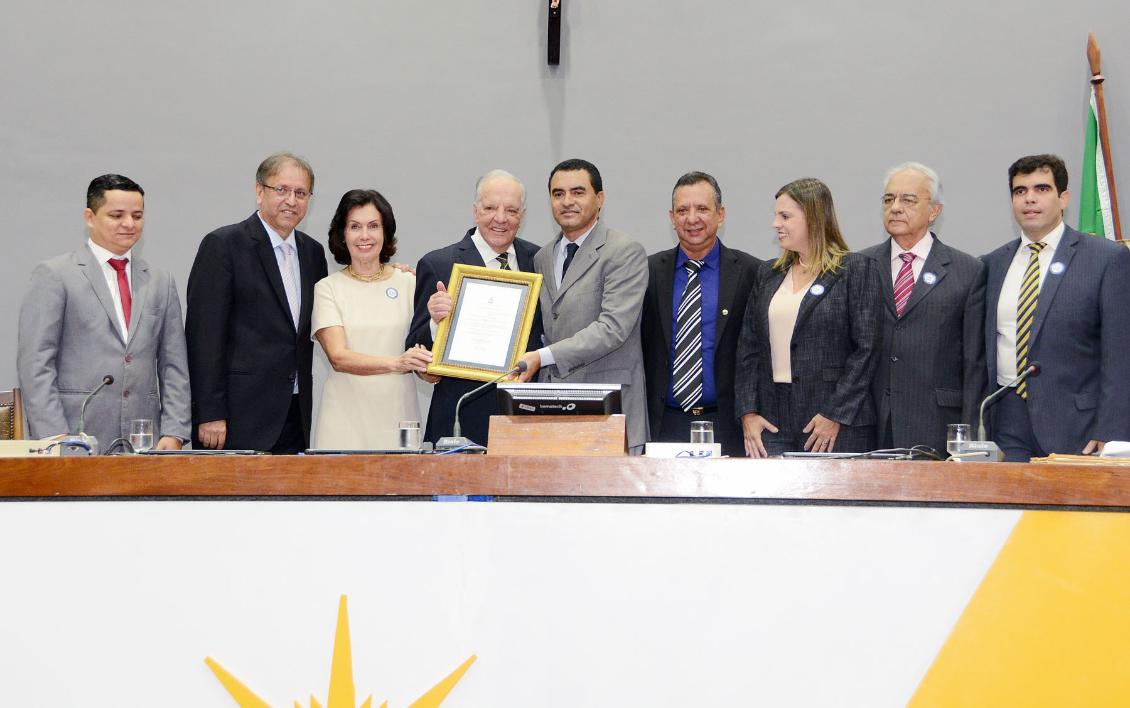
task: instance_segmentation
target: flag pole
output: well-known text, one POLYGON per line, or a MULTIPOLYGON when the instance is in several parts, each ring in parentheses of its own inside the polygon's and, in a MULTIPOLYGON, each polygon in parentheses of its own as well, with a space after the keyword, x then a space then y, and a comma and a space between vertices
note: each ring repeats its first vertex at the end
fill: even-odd
POLYGON ((1087 50, 1087 55, 1092 75, 1091 81, 1095 94, 1097 110, 1097 119, 1105 169, 1108 181, 1112 215, 1116 240, 1123 242, 1116 194, 1115 181, 1111 157, 1103 88, 1104 77, 1101 73, 1101 52, 1094 34, 1089 32, 1087 50))

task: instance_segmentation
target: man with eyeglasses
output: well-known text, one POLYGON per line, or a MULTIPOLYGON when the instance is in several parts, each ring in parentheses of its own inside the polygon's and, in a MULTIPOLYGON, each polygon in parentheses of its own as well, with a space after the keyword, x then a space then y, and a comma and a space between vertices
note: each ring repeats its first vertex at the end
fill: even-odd
POLYGON ((292 455, 308 448, 312 407, 312 368, 313 346, 309 329, 315 283, 328 275, 323 245, 296 229, 307 213, 315 176, 307 160, 289 153, 275 153, 261 163, 256 174, 255 192, 258 210, 242 222, 217 229, 203 238, 188 280, 186 330, 192 389, 193 446, 215 449, 249 449, 292 455))
MULTIPOLYGON (((452 300, 445 286, 454 265, 461 264, 505 270, 533 272, 533 258, 539 248, 536 244, 517 238, 525 216, 525 187, 515 176, 503 170, 495 169, 484 174, 476 183, 472 214, 476 226, 468 230, 460 241, 428 253, 420 260, 417 267, 414 316, 405 345, 432 347, 439 323, 451 313, 452 300)), ((480 382, 443 376, 436 383, 428 412, 425 439, 432 442, 453 434, 455 406, 461 396, 479 386, 480 382)), ((498 410, 496 393, 489 388, 461 405, 460 422, 462 435, 479 444, 486 445, 489 420, 498 410)), ((538 317, 531 331, 528 348, 540 347, 541 325, 538 317)))
POLYGON ((956 423, 976 424, 979 404, 985 388, 983 329, 985 293, 984 268, 979 260, 945 244, 930 230, 943 208, 941 182, 936 172, 921 163, 907 162, 888 170, 882 201, 883 225, 891 238, 862 252, 882 264, 885 305, 882 309, 880 358, 872 388, 878 414, 878 439, 881 448, 907 448, 921 444, 940 451, 945 450, 947 424, 956 423))

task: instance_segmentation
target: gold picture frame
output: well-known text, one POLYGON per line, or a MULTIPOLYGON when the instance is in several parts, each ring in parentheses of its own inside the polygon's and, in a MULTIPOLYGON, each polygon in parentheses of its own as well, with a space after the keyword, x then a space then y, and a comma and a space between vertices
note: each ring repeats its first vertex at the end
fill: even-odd
POLYGON ((455 264, 447 283, 447 290, 453 301, 452 313, 439 323, 432 349, 433 361, 426 369, 429 374, 490 382, 513 368, 524 354, 536 314, 543 279, 541 274, 455 264))

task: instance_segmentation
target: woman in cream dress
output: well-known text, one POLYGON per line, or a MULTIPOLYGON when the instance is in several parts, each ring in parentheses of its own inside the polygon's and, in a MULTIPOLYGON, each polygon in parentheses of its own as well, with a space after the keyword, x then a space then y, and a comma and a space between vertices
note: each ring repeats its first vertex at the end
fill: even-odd
POLYGON ((386 265, 396 250, 395 219, 389 202, 374 190, 352 190, 343 195, 330 225, 328 246, 336 261, 345 267, 315 284, 312 329, 333 369, 324 387, 318 421, 313 438, 314 447, 324 449, 389 449, 398 447, 399 420, 420 420, 413 372, 423 372, 432 359, 429 350, 419 346, 404 350, 404 343, 413 312, 414 275, 386 265))

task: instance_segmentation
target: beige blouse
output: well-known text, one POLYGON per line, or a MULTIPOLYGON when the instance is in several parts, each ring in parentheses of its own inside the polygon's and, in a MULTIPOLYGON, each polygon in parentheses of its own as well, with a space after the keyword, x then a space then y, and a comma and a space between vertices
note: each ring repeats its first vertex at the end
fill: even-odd
POLYGON ((791 383, 791 341, 801 302, 809 287, 805 287, 794 293, 791 274, 787 274, 769 304, 768 317, 770 340, 770 350, 774 383, 791 383))

